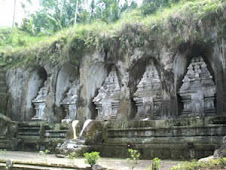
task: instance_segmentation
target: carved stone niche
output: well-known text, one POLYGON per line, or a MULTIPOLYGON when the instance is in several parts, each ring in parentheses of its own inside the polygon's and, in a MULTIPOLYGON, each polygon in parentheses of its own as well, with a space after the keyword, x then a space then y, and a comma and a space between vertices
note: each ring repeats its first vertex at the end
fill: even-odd
POLYGON ((67 122, 69 123, 73 121, 71 120, 75 120, 77 116, 77 110, 78 98, 78 94, 79 86, 78 82, 74 82, 72 86, 69 90, 66 95, 66 97, 61 103, 62 107, 63 107, 66 114, 66 117, 62 120, 62 124, 63 122, 67 122))
POLYGON ((182 115, 193 116, 201 116, 214 114, 216 112, 215 109, 214 101, 215 99, 216 87, 212 77, 207 67, 207 66, 202 57, 198 57, 192 59, 187 72, 183 80, 183 84, 179 90, 179 95, 180 95, 182 99, 183 107, 182 115))
POLYGON ((134 94, 134 101, 136 102, 137 108, 137 112, 136 117, 137 119, 148 118, 152 118, 150 119, 161 117, 160 112, 162 108, 162 87, 160 78, 157 70, 152 60, 148 66, 147 66, 142 78, 137 87, 137 91, 134 94))
POLYGON ((47 82, 45 82, 43 87, 39 90, 37 97, 33 100, 32 99, 32 103, 35 105, 36 115, 31 119, 34 120, 38 120, 42 121, 46 120, 45 110, 46 106, 46 99, 48 95, 48 91, 47 82))
POLYGON ((96 108, 98 111, 98 115, 96 119, 99 120, 105 120, 114 119, 116 118, 119 107, 120 99, 120 87, 118 77, 115 68, 113 68, 104 82, 100 89, 99 88, 98 94, 94 99, 93 101, 96 106, 96 108))

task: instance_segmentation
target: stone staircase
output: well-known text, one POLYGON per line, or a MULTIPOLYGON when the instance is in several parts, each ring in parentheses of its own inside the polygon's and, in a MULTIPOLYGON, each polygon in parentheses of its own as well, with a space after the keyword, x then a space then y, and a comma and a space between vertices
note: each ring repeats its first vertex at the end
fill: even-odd
POLYGON ((51 139, 49 140, 54 139, 60 139, 64 138, 62 139, 66 138, 66 136, 68 129, 64 128, 66 129, 62 128, 64 129, 56 130, 51 130, 53 129, 47 130, 45 132, 45 138, 47 139, 51 139))
POLYGON ((0 136, 0 150, 2 150, 6 149, 7 150, 12 148, 12 145, 10 140, 5 137, 7 136, 0 136))
POLYGON ((37 123, 33 124, 29 123, 19 123, 18 126, 18 138, 20 139, 27 140, 31 142, 33 142, 35 140, 39 140, 41 136, 41 131, 42 129, 40 128, 46 128, 46 126, 41 127, 42 125, 37 123))
POLYGON ((0 103, 0 113, 4 114, 6 113, 7 99, 7 91, 6 76, 6 72, 3 67, 0 66, 0 100, 1 98, 0 103))
POLYGON ((17 142, 16 138, 15 137, 17 129, 17 125, 16 122, 14 122, 9 118, 6 116, 2 114, 0 114, 0 148, 1 150, 8 149, 6 150, 15 148, 15 146, 17 142))
POLYGON ((19 123, 18 126, 18 132, 19 146, 19 150, 29 150, 27 151, 40 150, 47 149, 52 150, 50 149, 59 143, 60 143, 64 140, 65 140, 68 129, 67 127, 62 127, 56 128, 52 126, 45 122, 32 122, 26 123, 28 122, 24 123, 19 123))

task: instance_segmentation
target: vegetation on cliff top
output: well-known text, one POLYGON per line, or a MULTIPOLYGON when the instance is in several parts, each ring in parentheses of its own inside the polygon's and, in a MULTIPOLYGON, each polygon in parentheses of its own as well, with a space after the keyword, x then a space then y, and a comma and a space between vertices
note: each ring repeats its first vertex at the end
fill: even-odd
MULTIPOLYGON (((213 27, 217 28, 217 35, 223 35, 223 30, 225 27, 225 18, 223 18, 223 12, 226 6, 226 2, 222 0, 184 0, 169 6, 160 8, 153 14, 144 16, 141 9, 137 9, 123 15, 117 22, 109 23, 98 21, 88 24, 78 24, 75 31, 73 27, 61 30, 53 36, 31 36, 17 29, 14 30, 12 34, 3 34, 10 36, 5 38, 10 43, 0 42, 0 57, 3 62, 9 65, 17 66, 21 65, 41 63, 46 61, 50 61, 54 64, 62 61, 69 60, 76 64, 78 64, 80 58, 84 53, 92 50, 105 51, 110 52, 114 58, 114 56, 121 56, 136 47, 142 48, 147 46, 153 49, 157 49, 164 46, 172 48, 177 48, 179 44, 191 41, 210 41, 206 38, 206 34, 211 32, 213 27)), ((7 29, 0 29, 0 36, 2 36, 2 32, 7 32, 7 29)))

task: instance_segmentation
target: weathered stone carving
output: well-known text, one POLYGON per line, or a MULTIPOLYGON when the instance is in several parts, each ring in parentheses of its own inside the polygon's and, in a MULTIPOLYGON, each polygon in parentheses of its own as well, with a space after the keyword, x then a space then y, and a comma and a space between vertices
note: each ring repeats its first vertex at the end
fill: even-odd
POLYGON ((61 103, 61 104, 63 107, 66 113, 66 117, 61 121, 64 122, 71 122, 71 121, 76 119, 77 113, 78 94, 78 83, 74 82, 72 86, 69 90, 66 97, 61 103))
POLYGON ((183 108, 182 115, 196 115, 200 116, 204 114, 206 115, 215 113, 215 108, 214 104, 216 89, 216 87, 212 77, 207 67, 207 66, 202 57, 197 57, 199 58, 193 58, 190 65, 189 65, 187 73, 183 79, 183 83, 180 89, 179 90, 179 94, 182 98, 183 108))
POLYGON ((137 108, 137 113, 136 118, 149 118, 160 117, 159 112, 161 110, 162 106, 162 87, 160 78, 156 68, 154 65, 155 64, 151 61, 149 65, 146 68, 146 70, 142 78, 137 87, 137 90, 134 95, 134 101, 136 102, 137 108))
POLYGON ((32 99, 32 103, 35 105, 36 115, 31 119, 34 120, 46 120, 45 113, 46 103, 46 99, 48 95, 48 91, 47 82, 45 82, 44 84, 44 88, 43 86, 38 93, 38 95, 33 101, 32 99))
POLYGON ((223 143, 221 147, 219 149, 215 150, 214 155, 215 158, 224 157, 226 157, 226 136, 224 136, 223 139, 223 143))
POLYGON ((103 85, 99 90, 98 94, 94 99, 93 101, 96 106, 96 108, 98 111, 98 115, 96 119, 99 120, 107 120, 116 118, 117 112, 118 112, 120 96, 120 87, 118 77, 115 69, 112 69, 108 76, 105 80, 103 85))

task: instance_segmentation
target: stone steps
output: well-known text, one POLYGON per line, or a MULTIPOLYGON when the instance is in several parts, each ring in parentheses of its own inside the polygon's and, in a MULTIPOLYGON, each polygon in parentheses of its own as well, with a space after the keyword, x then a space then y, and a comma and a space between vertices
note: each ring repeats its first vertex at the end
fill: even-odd
POLYGON ((198 127, 181 127, 161 128, 140 128, 120 129, 108 129, 108 137, 111 138, 128 137, 126 138, 135 137, 160 137, 177 137, 196 136, 224 136, 226 131, 226 125, 222 124, 219 124, 214 126, 198 127))
POLYGON ((8 90, 6 82, 6 71, 2 68, 4 67, 0 67, 0 99, 1 97, 0 106, 0 113, 4 113, 2 114, 6 113, 7 99, 7 92, 8 90))
POLYGON ((59 141, 65 140, 68 129, 66 128, 61 127, 56 129, 53 128, 55 127, 50 126, 46 123, 36 122, 31 122, 29 123, 19 123, 18 126, 18 138, 22 140, 23 141, 20 148, 22 149, 20 150, 28 150, 25 148, 29 148, 31 150, 29 151, 34 150, 38 148, 40 149, 40 147, 49 148, 48 145, 54 143, 55 141, 56 145, 59 141), (31 149, 31 144, 32 146, 33 149, 31 149))
POLYGON ((17 128, 20 130, 18 131, 23 131, 30 130, 28 131, 33 130, 39 130, 41 128, 39 127, 31 127, 27 126, 25 127, 21 127, 17 128))
POLYGON ((12 144, 10 140, 5 137, 7 136, 0 136, 0 149, 8 149, 12 148, 12 144))
POLYGON ((6 76, 6 72, 2 70, 1 69, 0 67, 0 75, 1 81, 3 78, 4 80, 6 76))
POLYGON ((48 138, 66 138, 66 135, 68 130, 46 130, 45 133, 45 137, 48 138))
MULTIPOLYGON (((4 79, 0 79, 0 86, 5 86, 6 84, 5 80, 4 79)), ((1 77, 0 76, 0 78, 1 78, 1 77)))
POLYGON ((18 138, 23 140, 25 143, 29 143, 29 140, 32 139, 39 139, 40 137, 40 125, 33 125, 26 123, 19 123, 18 126, 18 138))
POLYGON ((0 86, 0 93, 7 93, 7 88, 8 90, 7 86, 0 86))
POLYGON ((40 134, 36 132, 32 132, 28 131, 30 132, 20 132, 18 133, 19 137, 28 136, 40 136, 40 134))
MULTIPOLYGON (((36 165, 22 164, 16 164, 18 163, 14 164, 12 170, 19 170, 17 169, 22 170, 62 170, 62 169, 61 167, 52 167, 40 165, 41 166, 36 165)), ((6 165, 5 163, 0 163, 0 169, 3 168, 1 169, 5 169, 6 165)), ((69 168, 66 167, 62 168, 65 170, 74 170, 74 168, 69 168)))

